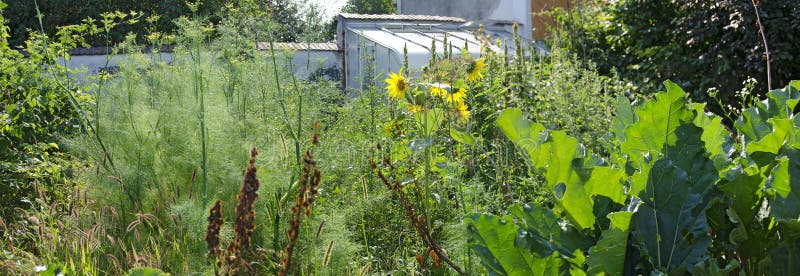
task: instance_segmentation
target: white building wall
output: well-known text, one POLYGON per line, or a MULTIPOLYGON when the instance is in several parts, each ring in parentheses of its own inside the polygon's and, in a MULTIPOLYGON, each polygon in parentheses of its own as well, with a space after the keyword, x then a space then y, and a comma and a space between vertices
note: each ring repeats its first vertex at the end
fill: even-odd
POLYGON ((514 21, 520 24, 519 32, 521 36, 528 39, 532 39, 531 4, 530 0, 419 0, 397 0, 397 6, 398 14, 413 15, 434 15, 460 17, 469 20, 478 22, 485 21, 514 21))

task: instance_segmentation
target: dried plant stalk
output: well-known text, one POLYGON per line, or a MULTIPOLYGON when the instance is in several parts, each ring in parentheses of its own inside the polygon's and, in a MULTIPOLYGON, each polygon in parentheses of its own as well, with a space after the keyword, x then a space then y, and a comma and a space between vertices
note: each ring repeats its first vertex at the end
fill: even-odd
POLYGON ((236 209, 235 232, 235 240, 229 244, 227 252, 227 261, 229 268, 233 266, 234 262, 247 252, 245 250, 249 247, 252 233, 255 229, 255 218, 254 203, 258 196, 258 190, 260 185, 256 175, 257 170, 255 166, 256 157, 258 153, 254 147, 250 154, 250 158, 248 166, 244 174, 243 185, 237 197, 238 201, 236 209))
POLYGON ((221 200, 218 199, 215 204, 210 210, 209 213, 207 231, 205 238, 205 240, 209 249, 209 256, 214 257, 218 268, 222 265, 221 261, 222 259, 221 257, 222 251, 219 246, 220 244, 220 229, 224 222, 222 215, 222 205, 221 200))
MULTIPOLYGON (((304 217, 310 216, 322 177, 321 173, 318 169, 311 150, 307 150, 302 159, 304 165, 295 205, 291 210, 291 217, 289 221, 289 228, 286 232, 288 237, 288 242, 284 250, 284 258, 281 263, 281 268, 278 275, 287 275, 291 267, 291 260, 294 247, 297 241, 301 220, 304 217)), ((319 144, 317 134, 312 135, 312 144, 319 144)))

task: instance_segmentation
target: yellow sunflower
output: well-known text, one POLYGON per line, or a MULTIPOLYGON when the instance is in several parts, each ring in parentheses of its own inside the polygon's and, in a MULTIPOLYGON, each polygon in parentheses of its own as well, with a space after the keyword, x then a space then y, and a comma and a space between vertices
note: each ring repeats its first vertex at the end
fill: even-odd
POLYGON ((447 103, 463 103, 463 102, 466 97, 466 90, 463 88, 457 88, 459 89, 455 92, 448 94, 445 99, 447 103))
POLYGON ((390 77, 385 80, 387 84, 388 84, 386 88, 390 97, 391 98, 396 99, 403 98, 405 94, 409 87, 408 81, 403 77, 402 72, 397 73, 399 74, 390 73, 390 77))
POLYGON ((443 99, 445 99, 446 98, 448 94, 446 90, 440 87, 436 86, 431 86, 430 89, 430 95, 434 97, 439 97, 443 99))
POLYGON ((391 121, 384 124, 384 133, 386 137, 392 137, 397 127, 394 121, 391 121))
POLYGON ((469 82, 475 82, 481 80, 483 77, 482 72, 484 72, 486 66, 484 62, 485 58, 480 58, 478 59, 470 62, 469 66, 467 70, 466 80, 469 82))
POLYGON ((412 105, 408 105, 408 111, 412 113, 416 113, 423 110, 423 107, 421 105, 411 104, 412 105))
POLYGON ((458 116, 463 120, 468 120, 470 116, 470 112, 467 105, 461 102, 459 102, 454 105, 454 108, 458 116))

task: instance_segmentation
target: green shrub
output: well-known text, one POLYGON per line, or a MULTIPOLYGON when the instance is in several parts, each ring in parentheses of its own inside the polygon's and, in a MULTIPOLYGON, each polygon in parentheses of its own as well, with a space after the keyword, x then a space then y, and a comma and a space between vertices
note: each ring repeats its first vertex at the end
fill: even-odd
MULTIPOLYGON (((687 90, 695 101, 710 102, 715 111, 722 112, 705 92, 711 88, 716 88, 724 104, 737 105, 734 93, 742 89, 742 84, 749 78, 755 78, 758 83, 756 91, 767 91, 767 67, 764 44, 756 20, 756 9, 751 0, 705 1, 701 0, 685 1, 657 1, 626 0, 610 2, 597 1, 578 6, 574 11, 557 14, 559 42, 572 52, 595 62, 602 73, 607 75, 615 67, 620 76, 635 83, 643 91, 657 91, 661 80, 668 79, 680 80, 679 84, 687 90)), ((800 78, 800 35, 800 8, 794 0, 776 0, 772 1, 756 1, 770 53, 772 88, 786 86, 790 80, 800 78)))
POLYGON ((50 41, 48 37, 37 33, 27 42, 25 50, 27 57, 9 45, 7 40, 8 30, 2 11, 6 4, 0 1, 0 93, 0 176, 0 217, 8 221, 15 221, 18 214, 14 209, 18 207, 25 209, 33 207, 36 197, 44 196, 56 202, 64 202, 73 189, 72 172, 75 166, 80 166, 73 158, 63 152, 61 140, 64 136, 84 131, 83 108, 91 103, 91 97, 87 94, 88 86, 78 84, 68 76, 74 72, 56 62, 56 57, 62 54, 70 47, 80 44, 83 40, 70 38, 72 34, 79 33, 86 25, 61 28, 59 35, 62 39, 57 42, 50 41))

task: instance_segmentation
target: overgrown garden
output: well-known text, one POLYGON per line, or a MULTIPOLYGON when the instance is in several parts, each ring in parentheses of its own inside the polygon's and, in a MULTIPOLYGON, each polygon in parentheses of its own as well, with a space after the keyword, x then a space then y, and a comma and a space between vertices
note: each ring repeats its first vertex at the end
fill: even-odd
MULTIPOLYGON (((82 275, 139 273, 269 275, 465 274, 516 275, 637 275, 641 274, 756 275, 793 275, 800 267, 800 122, 795 111, 800 100, 800 83, 793 57, 800 56, 796 41, 798 9, 787 1, 730 1, 657 5, 631 0, 582 6, 552 14, 558 24, 548 42, 549 53, 490 51, 507 47, 476 32, 485 45, 479 59, 455 51, 432 57, 425 69, 405 68, 386 77, 386 87, 373 87, 356 96, 344 93, 338 82, 296 79, 286 54, 273 48, 283 26, 271 19, 269 8, 256 2, 224 3, 217 14, 200 4, 174 4, 191 12, 170 22, 176 31, 137 28, 126 37, 114 37, 115 29, 162 20, 136 12, 103 13, 100 18, 58 28, 49 36, 40 17, 40 29, 32 31, 21 49, 9 43, 17 37, 0 11, 0 194, 0 274, 82 275), (103 72, 82 81, 66 65, 69 49, 100 41, 128 57, 116 72, 103 72), (688 12, 698 10, 714 15, 738 12, 740 28, 715 30, 701 37, 683 38, 683 32, 701 20, 688 12), (699 51, 714 57, 726 55, 733 44, 759 57, 767 45, 773 58, 762 59, 735 55, 724 65, 694 56, 699 51), (170 63, 151 52, 167 43, 176 45, 170 63), (699 76, 693 66, 719 69, 699 76), (256 42, 270 42, 269 50, 256 50, 256 42), (644 25, 643 16, 658 15, 644 25)), ((298 41, 319 40, 317 24, 306 24, 292 33, 298 41)))

